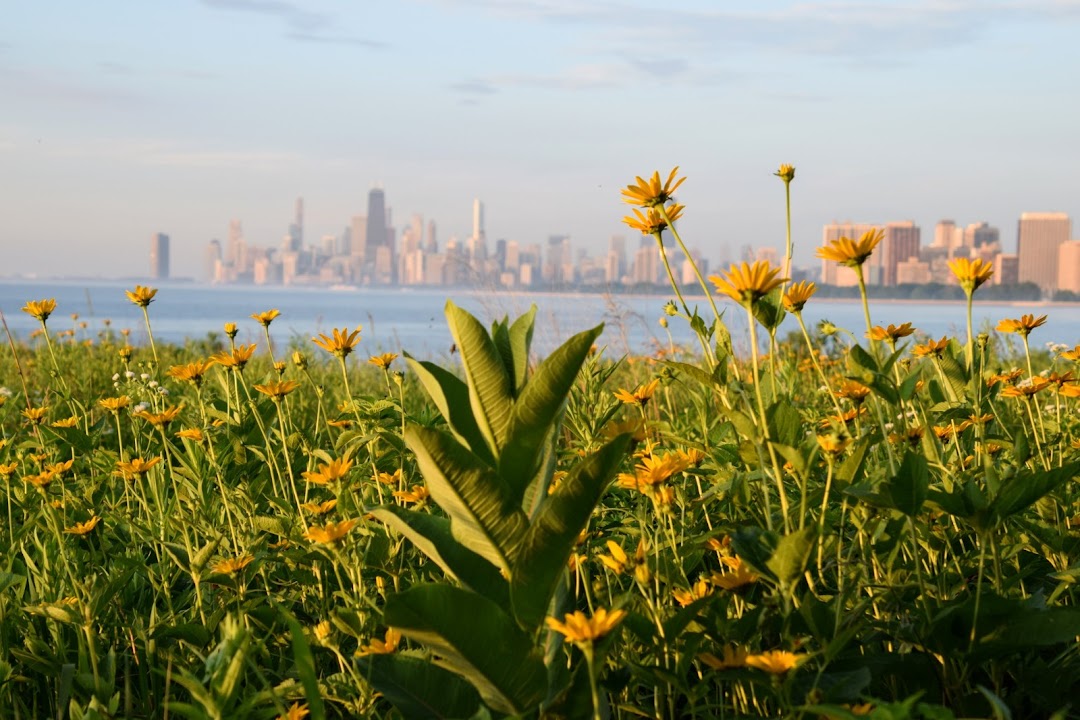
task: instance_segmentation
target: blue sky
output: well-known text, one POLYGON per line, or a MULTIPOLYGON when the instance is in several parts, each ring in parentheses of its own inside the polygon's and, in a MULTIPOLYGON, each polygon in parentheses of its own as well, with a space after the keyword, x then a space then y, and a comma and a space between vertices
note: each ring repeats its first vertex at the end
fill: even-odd
POLYGON ((341 231, 353 214, 364 214, 368 189, 381 182, 399 228, 415 212, 437 221, 441 240, 470 231, 472 198, 485 201, 488 237, 534 242, 562 232, 595 255, 622 229, 619 189, 637 175, 683 167, 684 238, 715 261, 745 246, 783 243, 783 185, 771 174, 782 161, 797 165, 793 204, 797 259, 809 263, 825 222, 916 220, 927 243, 939 218, 993 223, 1011 248, 1021 211, 1080 212, 1075 169, 1079 154, 1080 0, 755 2, 691 1, 656 3, 616 0, 316 0, 8 1, 0 39, 0 190, 4 199, 0 273, 135 275, 147 272, 150 234, 162 230, 172 236, 174 274, 200 275, 203 246, 238 217, 252 243, 276 244, 287 230, 295 197, 306 197, 308 239, 341 231))

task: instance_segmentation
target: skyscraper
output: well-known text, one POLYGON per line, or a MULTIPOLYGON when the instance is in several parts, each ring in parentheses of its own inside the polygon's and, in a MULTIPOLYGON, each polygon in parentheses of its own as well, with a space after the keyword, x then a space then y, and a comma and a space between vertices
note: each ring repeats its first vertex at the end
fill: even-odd
MULTIPOLYGON (((823 246, 842 237, 846 237, 857 241, 866 232, 876 227, 872 224, 847 222, 841 223, 835 222, 823 227, 823 246)), ((822 283, 826 285, 843 286, 857 286, 857 279, 853 270, 830 260, 822 260, 822 283)), ((867 272, 866 280, 868 284, 875 284, 874 273, 867 272)), ((873 255, 866 265, 871 265, 875 259, 873 255)), ((869 268, 864 267, 864 272, 869 268)))
POLYGON ((1033 282, 1044 291, 1056 291, 1058 284, 1059 247, 1070 240, 1071 224, 1068 215, 1063 213, 1024 212, 1021 216, 1018 227, 1017 253, 1018 257, 1018 282, 1033 282))
POLYGON ((990 246, 1000 243, 1000 233, 998 228, 991 226, 986 222, 970 223, 964 230, 964 245, 967 247, 977 249, 990 246))
POLYGON ((219 277, 222 266, 222 246, 220 241, 216 239, 212 239, 208 244, 204 257, 204 278, 206 282, 220 282, 225 278, 219 277))
POLYGON ((882 284, 888 286, 897 286, 897 267, 899 263, 908 261, 912 258, 918 259, 921 241, 921 230, 913 221, 887 223, 884 230, 884 238, 876 252, 881 253, 881 261, 883 273, 882 284))
POLYGON ((300 197, 296 199, 294 220, 289 227, 287 251, 299 252, 303 246, 304 200, 300 197))
POLYGON ((169 236, 163 233, 157 233, 152 237, 150 255, 151 277, 156 280, 165 280, 169 278, 170 269, 169 244, 169 236))
POLYGON ((375 188, 369 192, 366 228, 366 257, 370 260, 375 257, 377 248, 387 246, 387 223, 386 218, 385 195, 383 189, 375 188))

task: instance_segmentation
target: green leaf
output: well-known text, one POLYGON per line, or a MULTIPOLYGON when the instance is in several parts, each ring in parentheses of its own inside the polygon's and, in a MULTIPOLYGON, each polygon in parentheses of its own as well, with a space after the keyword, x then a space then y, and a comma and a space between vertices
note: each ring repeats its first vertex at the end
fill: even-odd
POLYGON ((785 312, 781 306, 781 290, 778 286, 754 303, 752 309, 754 317, 766 330, 770 332, 779 326, 785 316, 785 312))
POLYGON ((999 493, 991 502, 989 508, 992 517, 1004 519, 1021 511, 1055 490, 1063 484, 1077 477, 1080 472, 1080 462, 1074 462, 1049 471, 1031 472, 1019 472, 1003 485, 999 493))
POLYGON ((534 329, 534 322, 537 311, 537 307, 534 303, 527 312, 515 320, 509 329, 509 339, 511 352, 513 360, 512 375, 513 386, 516 394, 520 393, 526 383, 529 355, 534 329))
POLYGON ((447 585, 421 584, 388 598, 384 612, 384 621, 406 636, 429 647, 442 658, 443 665, 466 678, 479 692, 484 702, 497 711, 518 716, 535 708, 546 695, 546 670, 539 652, 535 650, 531 636, 519 629, 514 620, 492 601, 475 593, 447 585))
POLYGON ((992 644, 1018 648, 1030 648, 1072 642, 1080 633, 1080 609, 1072 607, 1060 607, 1044 610, 1032 610, 1014 613, 999 634, 988 639, 992 644))
POLYGON ((432 719, 471 718, 479 709, 480 697, 476 689, 455 674, 420 658, 398 654, 378 654, 360 657, 357 661, 358 667, 372 687, 383 695, 407 719, 432 719))
POLYGON ((732 547, 736 555, 766 577, 775 580, 777 576, 769 564, 779 541, 777 534, 757 527, 750 526, 741 528, 731 535, 732 547))
POLYGON ((530 527, 512 571, 511 596, 515 617, 526 627, 538 626, 546 615, 557 581, 564 571, 575 541, 586 525, 601 496, 627 452, 629 435, 621 435, 575 466, 544 504, 530 527))
POLYGON ((965 391, 968 381, 968 376, 966 370, 956 360, 951 353, 947 352, 942 354, 938 361, 945 377, 948 382, 947 390, 951 399, 957 400, 961 398, 965 397, 965 391))
POLYGON ((445 369, 428 361, 417 361, 406 353, 406 361, 421 382, 432 401, 438 409, 457 439, 486 461, 493 463, 494 460, 473 415, 470 403, 468 386, 460 379, 445 369))
POLYGON ((480 322, 472 315, 448 301, 446 307, 448 324, 460 352, 468 386, 471 407, 481 433, 494 455, 498 455, 505 442, 511 414, 513 397, 510 379, 496 346, 480 322))
POLYGON ((860 379, 865 375, 879 373, 879 367, 877 361, 859 344, 855 344, 850 349, 848 356, 848 366, 851 370, 853 375, 857 375, 860 379))
POLYGON ((799 413, 789 401, 778 401, 770 406, 766 411, 766 415, 771 439, 784 445, 793 446, 800 442, 801 420, 799 413))
POLYGON ((594 342, 604 328, 600 326, 573 336, 539 365, 515 402, 512 409, 506 443, 499 457, 499 472, 506 483, 515 502, 520 503, 526 488, 536 475, 539 458, 546 439, 594 342))
POLYGON ((814 528, 807 527, 780 538, 766 565, 782 584, 788 584, 802 574, 811 550, 814 544, 814 528))
POLYGON ((289 627, 291 638, 294 663, 305 693, 311 720, 325 720, 325 710, 316 675, 314 661, 310 646, 304 634, 303 629, 293 615, 283 608, 281 612, 289 627))
POLYGON ((451 531, 451 523, 449 519, 423 512, 412 511, 395 505, 376 507, 369 511, 371 515, 407 538, 451 577, 474 591, 491 599, 504 607, 509 607, 509 594, 507 583, 492 564, 455 540, 451 531))
POLYGON ((929 467, 926 459, 923 455, 907 451, 896 476, 886 483, 887 491, 894 507, 902 513, 911 517, 918 515, 928 496, 929 482, 929 467))
POLYGON ((716 380, 713 375, 707 372, 700 367, 692 364, 677 361, 663 360, 662 364, 681 374, 694 380, 705 388, 712 389, 716 384, 716 380))
POLYGON ((527 518, 495 471, 445 433, 410 424, 405 431, 405 440, 413 451, 433 498, 452 519, 451 532, 458 542, 509 572, 528 525, 527 518))
POLYGON ((873 441, 873 437, 864 437, 856 442, 851 448, 844 460, 836 471, 835 479, 843 483, 853 483, 857 481, 862 472, 867 452, 873 441))

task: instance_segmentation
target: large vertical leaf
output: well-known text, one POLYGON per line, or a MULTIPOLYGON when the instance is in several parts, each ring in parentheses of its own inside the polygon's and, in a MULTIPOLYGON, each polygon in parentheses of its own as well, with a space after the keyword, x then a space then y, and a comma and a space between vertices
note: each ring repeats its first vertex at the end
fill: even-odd
POLYGON ((411 424, 405 431, 406 442, 416 455, 417 462, 433 498, 450 517, 452 534, 461 544, 491 561, 508 572, 528 526, 527 518, 495 471, 445 433, 411 424))
POLYGON ((515 393, 520 393, 525 384, 528 366, 529 353, 534 331, 534 322, 537 311, 535 303, 529 310, 514 321, 509 330, 509 339, 513 362, 513 381, 515 393))
POLYGON ((509 590, 507 584, 495 566, 454 539, 451 530, 451 521, 445 518, 392 505, 374 508, 369 511, 375 518, 403 535, 453 579, 505 607, 509 607, 509 590))
POLYGON ((920 512, 928 496, 929 486, 929 467, 926 459, 923 455, 911 452, 907 452, 896 475, 887 482, 887 491, 894 507, 907 516, 914 517, 920 512))
POLYGON ((1073 462, 1049 471, 1027 472, 1019 472, 1003 485, 998 494, 990 503, 989 511, 994 519, 1004 519, 1019 512, 1055 490, 1061 485, 1080 475, 1080 462, 1073 462))
POLYGON ((536 473, 538 459, 544 442, 594 342, 603 329, 603 325, 573 336, 539 365, 513 406, 506 443, 499 458, 499 470, 516 501, 520 502, 525 489, 536 473))
POLYGON ((310 646, 298 621, 286 609, 280 610, 289 627, 292 643, 293 656, 296 669, 301 681, 310 714, 311 720, 325 720, 325 707, 323 702, 315 669, 314 661, 310 646))
POLYGON ((509 615, 490 600, 469 591, 447 585, 421 584, 388 598, 384 613, 384 621, 406 636, 431 648, 445 666, 466 678, 479 692, 484 701, 494 710, 513 715, 521 715, 537 707, 546 694, 546 669, 531 636, 523 632, 509 615))
POLYGON ((472 718, 479 709, 480 697, 476 689, 458 675, 420 658, 396 654, 378 654, 360 657, 357 661, 358 667, 369 683, 387 699, 408 720, 472 718))
POLYGON ((471 410, 468 387, 462 380, 443 368, 428 361, 417 361, 406 353, 406 361, 418 378, 456 437, 476 454, 493 464, 494 458, 482 435, 471 410))
POLYGON ((576 539, 585 526, 591 514, 626 453, 630 436, 621 435, 587 458, 578 463, 549 498, 530 527, 513 569, 511 584, 511 596, 515 617, 528 628, 542 623, 559 576, 564 570, 576 539))
POLYGON ((494 455, 498 455, 505 442, 511 413, 513 398, 509 376, 493 341, 479 321, 469 313, 448 301, 446 308, 448 324, 459 348, 469 389, 471 407, 481 433, 486 440, 494 455))

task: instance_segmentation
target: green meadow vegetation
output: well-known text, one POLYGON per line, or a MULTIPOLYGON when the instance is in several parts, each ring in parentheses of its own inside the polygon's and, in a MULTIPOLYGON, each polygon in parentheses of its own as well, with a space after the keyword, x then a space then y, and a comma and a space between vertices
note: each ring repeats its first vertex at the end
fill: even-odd
MULTIPOLYGON (((1079 346, 1041 351, 1029 344, 1047 317, 1004 318, 993 333, 973 335, 970 310, 992 269, 958 257, 951 266, 968 303, 966 337, 925 338, 912 325, 875 326, 861 269, 882 238, 874 232, 821 247, 818 256, 856 271, 866 328, 806 327, 801 312, 817 291, 812 282, 790 283, 791 230, 782 267, 743 263, 709 278, 696 275, 707 306, 691 307, 671 274, 674 299, 658 310, 661 323, 688 322, 697 345, 662 348, 649 357, 611 357, 599 343, 601 327, 582 330, 545 358, 530 352, 535 311, 486 325, 449 301, 445 315, 458 349, 450 366, 393 354, 365 356, 360 328, 341 328, 286 349, 270 343, 276 309, 246 318, 266 329, 264 344, 238 344, 232 322, 221 339, 167 346, 153 341, 154 289, 138 286, 127 297, 143 309, 149 343, 135 347, 111 328, 92 336, 50 299, 29 300, 22 310, 41 321, 39 333, 0 346, 0 718, 506 718, 1080 718, 1080 417, 1079 346), (723 313, 746 312, 750 336, 732 341, 723 313), (797 320, 797 332, 778 336, 787 315, 797 320)), ((630 227, 655 237, 667 268, 667 247, 685 248, 674 223, 687 209, 675 202, 677 170, 637 181, 623 191, 630 227)), ((794 168, 779 167, 789 217, 794 168)))

